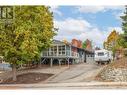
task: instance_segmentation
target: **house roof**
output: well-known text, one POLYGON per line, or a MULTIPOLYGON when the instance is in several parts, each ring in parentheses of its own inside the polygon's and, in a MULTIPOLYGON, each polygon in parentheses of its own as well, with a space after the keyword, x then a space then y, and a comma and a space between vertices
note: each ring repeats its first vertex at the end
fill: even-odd
POLYGON ((66 44, 64 42, 57 40, 53 40, 53 44, 66 44))
POLYGON ((83 50, 87 52, 94 53, 94 51, 93 50, 89 50, 82 48, 77 47, 68 42, 66 43, 62 42, 64 41, 57 40, 53 40, 53 44, 62 44, 71 45, 71 46, 81 50, 83 50))

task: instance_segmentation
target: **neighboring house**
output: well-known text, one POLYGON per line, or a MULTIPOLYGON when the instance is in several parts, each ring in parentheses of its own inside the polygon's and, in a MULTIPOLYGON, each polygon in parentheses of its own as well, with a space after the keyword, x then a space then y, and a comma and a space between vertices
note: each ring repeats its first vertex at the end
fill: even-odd
POLYGON ((49 64, 49 62, 51 67, 53 64, 60 64, 58 65, 65 64, 71 64, 78 63, 82 63, 86 62, 86 60, 87 56, 85 55, 93 55, 95 54, 91 51, 86 50, 82 48, 77 47, 71 44, 72 43, 69 43, 65 42, 67 43, 57 40, 53 40, 53 42, 51 46, 51 47, 43 51, 41 57, 42 55, 41 63, 44 64, 49 64))

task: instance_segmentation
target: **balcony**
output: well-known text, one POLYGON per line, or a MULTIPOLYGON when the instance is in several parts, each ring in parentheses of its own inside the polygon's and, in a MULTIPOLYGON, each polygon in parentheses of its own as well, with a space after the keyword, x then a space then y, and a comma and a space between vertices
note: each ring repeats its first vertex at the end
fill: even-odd
POLYGON ((73 57, 78 58, 79 56, 80 55, 76 52, 72 52, 74 51, 67 50, 66 52, 64 51, 59 52, 61 51, 58 52, 55 52, 51 51, 53 52, 49 51, 43 51, 41 55, 43 57, 73 57))

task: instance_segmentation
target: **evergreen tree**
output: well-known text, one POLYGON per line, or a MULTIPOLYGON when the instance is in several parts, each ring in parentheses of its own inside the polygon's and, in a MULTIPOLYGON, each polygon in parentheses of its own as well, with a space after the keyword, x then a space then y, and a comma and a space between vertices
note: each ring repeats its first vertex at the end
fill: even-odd
POLYGON ((127 5, 125 8, 124 16, 121 16, 122 22, 122 30, 123 28, 124 34, 126 34, 127 36, 127 5))
POLYGON ((121 16, 122 22, 122 28, 124 32, 125 33, 121 34, 118 40, 118 44, 124 48, 127 48, 127 6, 125 6, 125 9, 124 16, 121 16))

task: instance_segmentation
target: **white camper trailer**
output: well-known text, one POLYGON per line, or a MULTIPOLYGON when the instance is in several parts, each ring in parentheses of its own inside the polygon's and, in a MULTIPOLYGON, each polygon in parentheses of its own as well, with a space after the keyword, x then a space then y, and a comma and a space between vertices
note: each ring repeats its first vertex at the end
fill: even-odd
POLYGON ((97 64, 102 63, 108 63, 112 61, 113 59, 113 55, 112 51, 108 51, 108 50, 103 49, 101 50, 95 50, 95 55, 94 59, 95 57, 95 62, 99 63, 97 64))

